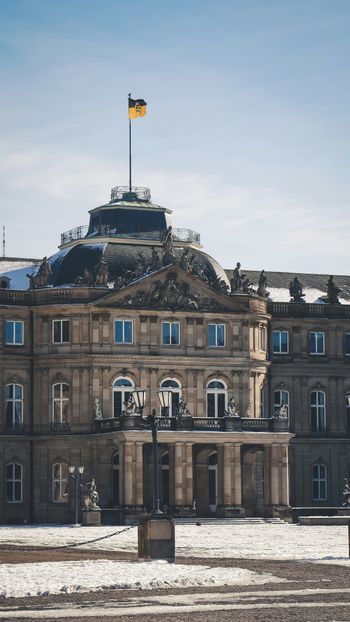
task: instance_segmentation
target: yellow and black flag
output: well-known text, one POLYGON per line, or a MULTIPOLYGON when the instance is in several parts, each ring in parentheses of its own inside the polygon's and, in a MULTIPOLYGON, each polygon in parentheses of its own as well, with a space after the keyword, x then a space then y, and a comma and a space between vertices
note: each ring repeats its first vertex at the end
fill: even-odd
POLYGON ((128 103, 128 115, 129 119, 133 119, 137 117, 142 117, 146 115, 147 106, 146 102, 142 99, 136 99, 138 100, 131 99, 129 96, 128 103))

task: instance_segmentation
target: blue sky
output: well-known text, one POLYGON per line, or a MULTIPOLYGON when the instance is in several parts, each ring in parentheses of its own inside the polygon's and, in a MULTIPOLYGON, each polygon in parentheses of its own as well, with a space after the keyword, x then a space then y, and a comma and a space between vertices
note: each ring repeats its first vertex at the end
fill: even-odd
POLYGON ((205 249, 228 268, 239 261, 247 268, 350 274, 348 258, 349 204, 349 114, 350 2, 346 0, 278 0, 167 1, 71 0, 0 0, 0 155, 1 223, 7 226, 7 255, 40 257, 55 252, 61 232, 88 221, 88 210, 108 200, 111 186, 127 183, 127 92, 148 101, 148 117, 133 122, 134 184, 151 187, 153 200, 174 210, 174 225, 200 231, 205 249))

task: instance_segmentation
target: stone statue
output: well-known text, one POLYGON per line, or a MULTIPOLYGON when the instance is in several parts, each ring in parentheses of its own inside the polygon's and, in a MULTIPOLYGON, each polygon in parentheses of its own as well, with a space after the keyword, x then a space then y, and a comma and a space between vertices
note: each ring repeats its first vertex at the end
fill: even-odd
POLYGON ((131 394, 130 394, 127 400, 123 403, 124 409, 122 414, 128 416, 137 414, 136 413, 136 405, 131 394))
POLYGON ((177 411, 177 415, 179 418, 192 416, 188 408, 187 407, 187 403, 184 399, 183 397, 180 397, 177 411))
POLYGON ((344 478, 344 488, 342 494, 343 494, 343 498, 342 505, 345 506, 350 506, 350 485, 349 478, 344 478))
POLYGON ((251 416, 251 404, 250 401, 246 410, 245 416, 246 418, 250 418, 251 416))
POLYGON ((257 295, 264 298, 268 298, 269 294, 267 290, 267 278, 264 270, 262 270, 259 276, 257 295))
POLYGON ((108 269, 106 260, 101 256, 99 260, 96 268, 95 277, 95 285, 98 286, 106 286, 108 281, 108 269))
POLYGON ((95 510, 99 509, 98 503, 99 501, 99 495, 96 488, 95 478, 93 476, 91 482, 87 484, 88 488, 88 494, 83 498, 84 508, 86 510, 95 510))
POLYGON ((162 265, 164 266, 175 263, 175 258, 173 246, 174 239, 173 237, 172 226, 169 226, 164 237, 162 241, 162 252, 163 250, 162 265))
POLYGON ((288 417, 288 408, 287 404, 282 404, 282 405, 279 410, 278 414, 279 418, 283 419, 287 419, 288 417))
POLYGON ((241 265, 238 261, 233 272, 233 275, 230 282, 231 286, 231 293, 236 293, 240 291, 242 287, 242 278, 240 269, 241 265))
POLYGON ((232 396, 229 400, 227 410, 225 410, 225 416, 229 416, 230 417, 235 416, 239 416, 239 410, 236 405, 234 397, 232 396))
POLYGON ((149 267, 149 271, 150 273, 158 270, 162 267, 162 263, 158 252, 154 247, 152 247, 151 252, 152 252, 151 257, 151 259, 149 267))
POLYGON ((248 294, 248 295, 254 292, 252 286, 253 284, 250 280, 246 275, 242 275, 242 289, 243 293, 248 294))
POLYGON ((339 304, 339 300, 338 295, 342 290, 336 286, 333 280, 332 274, 329 278, 327 285, 327 302, 331 304, 339 304))
POLYGON ((100 400, 97 398, 95 398, 94 403, 94 415, 95 420, 100 420, 103 418, 103 414, 100 405, 100 400))
POLYGON ((51 273, 52 273, 51 267, 48 261, 46 255, 42 261, 36 274, 26 275, 29 279, 29 289, 35 289, 43 287, 47 287, 51 273))
POLYGON ((138 278, 142 276, 148 271, 147 262, 142 252, 138 252, 138 257, 135 268, 135 278, 138 278))
POLYGON ((306 296, 303 292, 303 287, 297 276, 295 276, 293 280, 293 281, 290 282, 289 286, 289 290, 291 298, 290 302, 304 303, 305 301, 302 299, 306 296))
POLYGON ((189 248, 186 248, 183 253, 180 259, 180 267, 187 272, 191 272, 192 271, 192 267, 189 254, 189 248))

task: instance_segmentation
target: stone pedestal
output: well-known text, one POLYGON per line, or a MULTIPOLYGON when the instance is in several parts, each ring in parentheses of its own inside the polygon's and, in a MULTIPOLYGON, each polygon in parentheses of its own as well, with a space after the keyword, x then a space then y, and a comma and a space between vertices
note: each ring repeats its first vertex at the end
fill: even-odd
POLYGON ((169 561, 175 561, 175 528, 173 520, 168 518, 151 518, 138 525, 138 557, 144 559, 163 559, 169 561))
POLYGON ((82 510, 82 525, 85 526, 100 526, 101 524, 101 511, 98 509, 94 510, 82 510))

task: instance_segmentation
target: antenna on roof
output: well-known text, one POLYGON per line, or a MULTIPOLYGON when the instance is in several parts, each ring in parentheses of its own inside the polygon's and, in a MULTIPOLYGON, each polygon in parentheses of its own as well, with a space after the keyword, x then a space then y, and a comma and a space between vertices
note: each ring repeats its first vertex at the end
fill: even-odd
POLYGON ((5 226, 3 226, 3 257, 5 257, 5 226))

